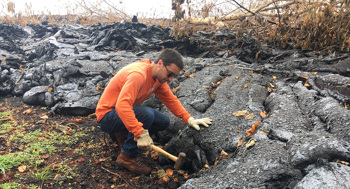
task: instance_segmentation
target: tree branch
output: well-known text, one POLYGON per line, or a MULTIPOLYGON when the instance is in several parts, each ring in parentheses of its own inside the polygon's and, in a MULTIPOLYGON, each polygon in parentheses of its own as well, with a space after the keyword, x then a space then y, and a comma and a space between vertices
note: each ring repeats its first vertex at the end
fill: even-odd
MULTIPOLYGON (((231 0, 233 1, 240 7, 250 13, 255 16, 257 14, 247 9, 243 6, 239 4, 236 0, 231 0)), ((266 19, 266 21, 270 23, 271 24, 275 24, 276 26, 276 23, 272 21, 266 19)))

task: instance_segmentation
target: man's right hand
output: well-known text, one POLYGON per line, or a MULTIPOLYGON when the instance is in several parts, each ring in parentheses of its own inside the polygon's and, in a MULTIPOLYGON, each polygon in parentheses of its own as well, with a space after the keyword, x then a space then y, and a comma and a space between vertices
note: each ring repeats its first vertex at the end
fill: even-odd
POLYGON ((151 145, 153 144, 153 140, 152 139, 149 135, 149 134, 148 130, 143 130, 139 138, 136 139, 137 143, 137 147, 142 149, 149 150, 149 151, 153 149, 152 148, 151 145))

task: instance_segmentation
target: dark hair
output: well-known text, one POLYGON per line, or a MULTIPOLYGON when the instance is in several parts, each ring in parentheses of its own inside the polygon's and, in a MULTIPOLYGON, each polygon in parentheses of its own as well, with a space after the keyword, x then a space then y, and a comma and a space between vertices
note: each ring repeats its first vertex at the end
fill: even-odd
POLYGON ((161 51, 161 52, 154 62, 154 63, 158 63, 159 60, 162 60, 164 64, 164 66, 167 66, 173 63, 181 70, 182 70, 184 66, 181 54, 177 51, 173 49, 167 48, 161 51))

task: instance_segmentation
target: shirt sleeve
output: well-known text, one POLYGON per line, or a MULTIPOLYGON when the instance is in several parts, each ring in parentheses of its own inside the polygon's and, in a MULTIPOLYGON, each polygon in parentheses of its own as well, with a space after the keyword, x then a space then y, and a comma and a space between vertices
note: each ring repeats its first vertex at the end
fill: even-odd
POLYGON ((173 114, 179 118, 180 118, 187 124, 188 119, 192 116, 188 113, 179 100, 172 92, 170 89, 170 88, 167 83, 164 83, 160 85, 160 86, 155 92, 155 94, 165 105, 173 114))
POLYGON ((137 120, 135 114, 133 110, 133 106, 136 99, 140 90, 144 84, 145 80, 145 79, 140 73, 134 72, 127 76, 126 81, 122 87, 122 88, 115 106, 116 111, 118 115, 122 121, 129 132, 133 133, 135 138, 138 138, 141 134, 144 129, 142 128, 143 124, 137 120))

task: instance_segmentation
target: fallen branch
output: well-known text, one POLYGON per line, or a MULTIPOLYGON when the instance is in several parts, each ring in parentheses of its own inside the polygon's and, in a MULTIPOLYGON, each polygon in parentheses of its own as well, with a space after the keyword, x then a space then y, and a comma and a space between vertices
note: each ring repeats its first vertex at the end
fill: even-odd
POLYGON ((136 188, 136 186, 132 184, 131 184, 123 177, 119 174, 117 173, 115 173, 105 168, 101 165, 101 168, 112 174, 117 176, 123 180, 126 184, 132 188, 136 188))

